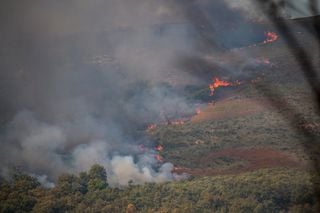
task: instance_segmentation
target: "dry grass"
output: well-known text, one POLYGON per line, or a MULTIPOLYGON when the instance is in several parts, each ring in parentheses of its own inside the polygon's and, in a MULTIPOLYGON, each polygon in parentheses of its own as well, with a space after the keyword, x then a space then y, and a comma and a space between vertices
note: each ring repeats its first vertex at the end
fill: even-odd
POLYGON ((271 108, 267 101, 263 99, 250 99, 246 98, 244 99, 231 99, 220 101, 216 103, 208 105, 208 107, 204 109, 203 110, 200 114, 195 115, 191 120, 192 123, 197 123, 204 122, 212 120, 225 119, 237 117, 240 117, 254 114, 258 112, 267 111, 271 108))
POLYGON ((176 172, 181 173, 185 172, 194 176, 206 176, 226 174, 236 174, 249 171, 253 171, 258 169, 273 168, 279 167, 294 168, 302 166, 294 157, 284 152, 279 151, 268 148, 255 148, 251 149, 241 148, 231 148, 210 153, 199 160, 199 164, 203 164, 210 161, 216 161, 222 158, 232 160, 237 163, 232 166, 228 168, 223 169, 219 168, 192 168, 177 167, 175 170, 176 172))

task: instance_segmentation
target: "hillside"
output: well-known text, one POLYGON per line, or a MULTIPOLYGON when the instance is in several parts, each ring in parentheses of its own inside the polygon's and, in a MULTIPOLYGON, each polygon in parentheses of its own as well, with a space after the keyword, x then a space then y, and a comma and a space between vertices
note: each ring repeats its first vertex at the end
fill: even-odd
POLYGON ((167 212, 183 213, 186 212, 230 212, 234 213, 239 212, 316 212, 317 207, 317 203, 312 192, 314 186, 311 180, 312 176, 295 169, 266 169, 239 175, 220 175, 212 177, 210 176, 169 183, 156 184, 152 183, 141 186, 136 186, 132 185, 123 189, 98 187, 100 185, 92 185, 92 179, 84 179, 85 175, 83 173, 78 177, 70 175, 61 177, 55 188, 51 189, 46 189, 41 188, 31 179, 24 176, 18 177, 11 184, 3 182, 0 186, 1 191, 0 212, 15 212, 22 211, 45 212, 143 212, 154 212, 158 213, 167 212), (15 193, 19 188, 19 196, 15 193))
MULTIPOLYGON (((305 136, 300 133, 290 121, 297 116, 303 118, 297 126, 302 130, 310 131, 318 138, 320 134, 320 121, 317 115, 317 107, 304 77, 295 59, 287 48, 283 38, 273 43, 259 45, 241 50, 247 54, 252 54, 256 57, 266 57, 271 63, 265 66, 251 67, 247 72, 255 74, 253 79, 244 81, 241 85, 230 88, 218 88, 213 98, 214 103, 204 107, 200 112, 183 125, 175 126, 161 126, 151 132, 151 137, 156 141, 164 146, 163 156, 167 160, 174 163, 181 171, 186 171, 196 174, 238 173, 244 171, 268 167, 287 167, 306 168, 310 159, 320 154, 318 149, 315 150, 315 156, 309 156, 304 147, 305 136)), ((310 34, 301 31, 298 37, 300 41, 310 41, 310 34)), ((201 98, 209 95, 209 89, 204 88, 194 93, 201 98)), ((302 42, 304 48, 313 53, 308 42, 302 42)), ((317 141, 310 141, 309 146, 317 148, 317 141)), ((222 57, 227 61, 228 53, 222 57)))
MULTIPOLYGON (((108 55, 98 56, 85 64, 82 69, 97 66, 92 72, 100 74, 89 80, 100 83, 92 97, 89 91, 94 84, 89 84, 80 91, 71 91, 77 94, 88 93, 89 99, 103 104, 95 108, 89 105, 76 111, 71 124, 89 121, 84 127, 79 125, 73 132, 81 133, 79 137, 84 141, 94 135, 92 144, 104 137, 104 127, 110 131, 110 140, 116 140, 109 146, 88 147, 84 142, 78 142, 76 137, 71 137, 71 143, 63 149, 50 143, 50 148, 54 149, 54 159, 63 156, 61 162, 74 163, 75 159, 66 154, 76 145, 80 144, 72 154, 76 153, 81 160, 87 157, 86 152, 79 149, 89 147, 86 151, 96 158, 92 161, 99 163, 103 155, 110 163, 112 156, 103 152, 126 154, 133 149, 133 170, 148 176, 153 176, 150 171, 161 172, 163 163, 173 163, 173 170, 169 172, 173 179, 155 183, 137 184, 132 180, 128 180, 127 186, 119 185, 115 187, 107 183, 119 169, 125 174, 128 168, 121 168, 108 174, 105 168, 97 164, 79 174, 74 172, 56 175, 55 187, 44 187, 40 184, 48 184, 46 176, 37 177, 33 174, 21 171, 19 167, 9 171, 11 179, 0 179, 0 212, 124 212, 128 213, 141 212, 272 212, 317 212, 320 204, 316 194, 319 184, 318 171, 314 171, 314 163, 319 161, 320 118, 318 114, 318 106, 297 60, 287 47, 285 39, 279 34, 279 39, 271 42, 263 42, 244 47, 225 50, 196 60, 207 64, 196 68, 202 71, 199 75, 200 82, 183 81, 183 76, 178 79, 175 85, 168 85, 172 75, 161 85, 166 95, 147 99, 161 114, 162 107, 157 108, 163 97, 170 103, 171 99, 169 92, 176 90, 187 100, 191 100, 199 104, 199 109, 185 109, 188 105, 172 110, 175 120, 171 120, 164 115, 166 121, 153 124, 146 129, 144 124, 150 121, 135 121, 139 118, 148 118, 149 108, 144 109, 144 97, 149 97, 148 88, 153 83, 140 84, 127 91, 114 91, 114 87, 106 88, 113 92, 111 96, 104 96, 105 84, 117 85, 109 77, 103 66, 111 66, 117 75, 109 75, 119 79, 130 78, 122 73, 115 59, 108 55), (94 123, 94 118, 99 117, 99 110, 105 113, 110 106, 114 107, 104 115, 111 117, 110 123, 117 121, 116 125, 99 126, 97 131, 89 132, 101 122, 94 123), (134 163, 139 162, 138 155, 147 150, 153 154, 151 169, 142 161, 143 168, 134 163), (216 77, 230 83, 222 87, 217 87, 210 91, 209 86, 216 77), (135 103, 132 108, 143 108, 139 113, 133 115, 126 105, 135 103), (140 139, 136 144, 118 144, 120 140, 129 141, 136 137, 140 139), (87 106, 90 116, 75 120, 84 110, 87 106), (179 117, 180 111, 187 111, 189 116, 179 117), (122 95, 127 96, 117 104, 116 100, 122 95), (108 81, 100 81, 105 74, 108 81), (108 99, 108 102, 100 102, 100 99, 108 99), (145 96, 134 96, 139 93, 145 96), (118 129, 118 125, 124 128, 118 129)), ((304 20, 291 21, 291 26, 301 45, 308 53, 317 70, 320 68, 318 63, 319 53, 314 47, 315 39, 309 31, 299 25, 311 20, 304 20)), ((66 137, 53 126, 43 123, 39 124, 32 120, 32 125, 38 124, 41 130, 49 125, 55 140, 66 137)), ((190 65, 193 61, 184 66, 194 75, 197 71, 190 65)), ((53 121, 66 118, 68 114, 60 113, 53 121)), ((26 150, 41 155, 47 155, 31 148, 26 150)), ((46 134, 40 134, 41 137, 30 137, 36 141, 40 138, 46 134)), ((75 105, 67 106, 72 112, 75 105)), ((130 60, 130 65, 140 62, 130 60)), ((27 137, 34 131, 26 131, 27 137)), ((53 115, 44 113, 49 119, 53 115)), ((80 165, 88 162, 80 161, 80 165)), ((54 162, 52 167, 58 166, 54 162)))

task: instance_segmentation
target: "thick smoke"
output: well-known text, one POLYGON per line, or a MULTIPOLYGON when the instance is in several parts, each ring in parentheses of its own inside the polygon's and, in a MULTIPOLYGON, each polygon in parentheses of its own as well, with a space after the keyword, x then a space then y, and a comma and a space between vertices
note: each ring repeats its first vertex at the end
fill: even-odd
POLYGON ((173 180, 172 164, 168 163, 161 165, 154 157, 155 153, 152 149, 142 152, 138 148, 138 144, 148 140, 136 134, 138 130, 142 131, 149 122, 161 122, 168 118, 172 119, 193 112, 192 103, 172 91, 169 86, 180 80, 173 76, 180 76, 185 81, 193 81, 192 75, 177 75, 181 70, 174 66, 175 54, 192 49, 192 40, 187 37, 185 29, 175 29, 171 27, 162 27, 163 23, 180 21, 182 16, 177 13, 173 16, 172 8, 166 4, 156 1, 128 1, 110 0, 76 1, 32 1, 28 2, 8 1, 1 10, 3 32, 1 39, 2 96, 3 104, 1 108, 3 116, 1 144, 1 166, 3 173, 11 166, 19 166, 24 170, 40 177, 44 183, 46 174, 52 181, 62 173, 68 172, 75 173, 89 169, 92 164, 99 163, 107 169, 109 184, 114 185, 126 185, 131 179, 133 183, 154 182, 173 180))
MULTIPOLYGON (((132 0, 83 0, 61 1, 37 0, 28 1, 8 0, 3 2, 0 11, 0 54, 1 80, 0 93, 2 101, 0 108, 1 114, 1 136, 0 165, 3 175, 11 166, 18 166, 40 178, 47 185, 47 178, 54 181, 61 173, 68 172, 75 173, 89 169, 92 164, 99 163, 107 169, 109 184, 114 185, 125 185, 131 180, 135 183, 166 181, 181 178, 171 173, 173 165, 169 163, 161 164, 155 160, 153 149, 143 152, 137 147, 141 143, 150 143, 147 138, 138 133, 151 123, 164 122, 168 119, 173 119, 192 114, 196 103, 186 99, 179 91, 184 85, 201 83, 194 73, 186 72, 186 67, 180 64, 181 57, 185 55, 199 54, 196 39, 203 39, 203 34, 197 36, 194 19, 183 5, 184 1, 132 0)), ((186 4, 197 2, 198 8, 216 8, 208 19, 218 30, 231 20, 238 20, 239 14, 233 14, 223 1, 215 1, 214 5, 208 5, 209 1, 186 1, 186 4), (217 18, 221 16, 221 11, 225 11, 221 24, 217 18)))

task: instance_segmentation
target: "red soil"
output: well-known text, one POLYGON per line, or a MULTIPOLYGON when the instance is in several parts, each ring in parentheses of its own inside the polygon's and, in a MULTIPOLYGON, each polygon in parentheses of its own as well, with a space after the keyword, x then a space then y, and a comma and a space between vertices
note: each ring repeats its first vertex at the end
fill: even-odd
POLYGON ((252 149, 238 148, 232 148, 214 152, 213 152, 199 160, 199 164, 207 162, 212 161, 218 158, 225 157, 244 162, 245 163, 234 167, 225 169, 205 168, 192 168, 176 167, 174 172, 181 173, 185 172, 194 176, 208 176, 224 174, 235 174, 243 172, 252 171, 259 169, 279 167, 284 167, 291 168, 300 166, 299 162, 291 156, 289 154, 269 148, 256 148, 252 149))
POLYGON ((191 118, 191 122, 195 123, 202 122, 219 119, 225 119, 235 117, 239 117, 257 113, 258 112, 269 110, 271 107, 269 103, 265 100, 261 99, 230 99, 228 100, 224 100, 208 106, 207 108, 203 109, 201 113, 196 115, 195 116, 191 118))

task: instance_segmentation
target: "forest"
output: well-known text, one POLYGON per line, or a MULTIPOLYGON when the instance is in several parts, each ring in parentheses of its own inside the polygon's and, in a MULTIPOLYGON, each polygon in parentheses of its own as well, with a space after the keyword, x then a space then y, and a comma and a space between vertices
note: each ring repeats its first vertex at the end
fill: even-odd
POLYGON ((187 180, 176 182, 170 182, 158 184, 148 182, 144 185, 135 185, 129 182, 128 186, 119 188, 109 187, 106 181, 107 177, 105 169, 99 165, 93 165, 89 171, 83 172, 78 175, 67 174, 61 175, 53 188, 43 188, 36 178, 16 171, 11 181, 1 180, 0 191, 0 212, 46 212, 50 213, 59 212, 148 212, 182 212, 301 212, 316 212, 319 204, 314 195, 314 184, 311 180, 313 176, 295 169, 266 169, 235 175, 220 175, 212 177, 191 177, 187 180))

